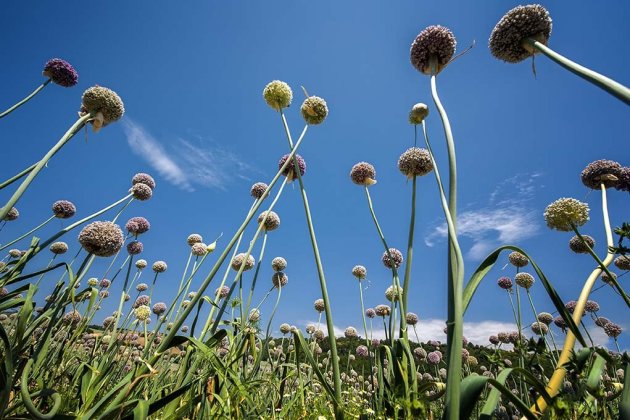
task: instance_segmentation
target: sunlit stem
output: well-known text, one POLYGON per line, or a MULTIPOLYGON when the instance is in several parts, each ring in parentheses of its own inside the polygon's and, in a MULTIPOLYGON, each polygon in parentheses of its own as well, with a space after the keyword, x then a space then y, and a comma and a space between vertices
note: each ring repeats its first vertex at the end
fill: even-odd
POLYGON ((37 163, 34 163, 29 167, 12 177, 0 184, 0 190, 4 188, 25 176, 33 170, 37 165, 37 163))
MULTIPOLYGON (((335 334, 330 301, 327 289, 326 281, 314 229, 309 205, 301 174, 297 164, 297 160, 293 158, 294 170, 298 179, 303 203, 312 247, 316 264, 320 286, 325 307, 326 319, 333 371, 333 380, 335 395, 335 418, 343 418, 343 409, 338 404, 342 398, 340 373, 335 334)), ((288 125, 284 115, 281 110, 280 114, 290 148, 294 151, 295 150, 288 125)), ((305 125, 302 136, 303 136, 309 125, 305 125)))
POLYGON ((0 114, 0 118, 2 118, 6 116, 24 104, 32 98, 48 85, 48 84, 53 80, 49 78, 32 92, 32 93, 22 100, 0 114))
POLYGON ((566 69, 578 76, 601 88, 630 106, 630 89, 623 85, 611 79, 572 61, 551 49, 542 43, 532 38, 525 38, 522 43, 540 52, 566 69))
POLYGON ((29 236, 39 229, 43 227, 57 216, 53 215, 52 216, 39 225, 29 231, 16 239, 0 247, 0 251, 1 251, 12 245, 17 242, 29 236))
POLYGON ((78 119, 68 130, 57 143, 56 145, 51 148, 30 172, 26 178, 7 202, 0 210, 0 220, 3 220, 11 209, 19 200, 35 178, 47 163, 72 137, 89 121, 94 117, 90 114, 86 114, 78 119))
MULTIPOLYGON (((576 325, 580 324, 589 295, 597 279, 602 272, 602 267, 606 267, 613 261, 614 253, 610 250, 614 246, 612 232, 609 221, 606 190, 605 184, 601 184, 603 218, 607 244, 607 254, 605 258, 598 267, 593 270, 586 280, 584 284, 573 313, 572 318, 576 325)), ((574 347, 576 338, 573 332, 569 329, 567 332, 563 348, 560 355, 554 372, 547 386, 547 391, 551 397, 557 395, 562 385, 563 380, 566 374, 566 365, 569 361, 574 347)), ((537 410, 542 414, 547 407, 546 400, 540 396, 531 410, 533 412, 537 410)), ((579 234, 577 227, 573 226, 574 231, 579 234)))
MULTIPOLYGON (((411 213, 409 227, 407 252, 403 284, 402 303, 403 308, 408 308, 408 293, 410 285, 411 270, 413 257, 413 248, 415 224, 416 206, 416 191, 417 177, 414 174, 412 184, 412 192, 411 213)), ((401 338, 403 335, 403 321, 401 318, 401 338)), ((405 318, 406 313, 402 313, 401 316, 405 318)))

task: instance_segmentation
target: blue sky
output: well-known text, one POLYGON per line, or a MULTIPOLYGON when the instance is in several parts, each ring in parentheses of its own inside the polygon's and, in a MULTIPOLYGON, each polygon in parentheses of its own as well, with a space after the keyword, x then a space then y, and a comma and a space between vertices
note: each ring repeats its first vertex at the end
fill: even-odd
MULTIPOLYGON (((287 147, 279 117, 262 100, 262 89, 270 80, 281 79, 293 86, 294 102, 286 114, 295 136, 304 126, 298 110, 303 98, 300 86, 325 99, 331 112, 323 125, 310 128, 300 153, 307 160, 306 184, 332 301, 335 326, 361 325, 358 287, 349 270, 358 263, 367 266, 369 282, 364 283, 366 306, 385 303, 384 292, 391 279, 379 260, 383 251, 369 214, 362 189, 349 181, 350 167, 361 160, 376 166, 378 183, 370 190, 388 242, 403 251, 406 247, 411 186, 395 167, 399 155, 413 144, 413 127, 407 123, 407 113, 417 101, 429 104, 428 130, 443 173, 447 168, 441 124, 430 96, 429 78, 417 72, 409 62, 409 46, 419 31, 434 23, 450 27, 458 41, 458 52, 475 43, 475 47, 440 73, 437 86, 452 123, 458 153, 460 234, 466 258, 467 279, 485 255, 504 242, 522 246, 534 257, 565 300, 575 299, 594 264, 588 257, 570 253, 567 244, 570 234, 547 230, 542 215, 546 205, 560 197, 574 197, 590 203, 592 220, 582 230, 596 239, 600 254, 605 244, 599 195, 583 187, 578 176, 588 162, 604 158, 630 164, 627 142, 627 106, 542 57, 535 58, 536 78, 530 60, 516 65, 496 61, 486 47, 493 25, 517 2, 301 2, 190 2, 157 6, 147 1, 61 8, 51 3, 10 2, 0 16, 3 64, 0 68, 0 109, 10 106, 42 82, 41 70, 48 58, 59 57, 70 61, 79 72, 79 86, 68 89, 53 85, 0 123, 3 142, 0 178, 5 179, 39 159, 75 120, 83 90, 97 83, 115 90, 125 102, 126 117, 98 133, 78 134, 35 182, 18 206, 22 217, 0 232, 0 243, 19 235, 47 218, 53 201, 64 198, 76 203, 80 216, 89 214, 124 196, 134 173, 150 172, 159 184, 151 201, 131 205, 121 220, 140 215, 148 218, 153 228, 142 237, 147 261, 166 260, 170 269, 161 277, 154 301, 169 301, 182 273, 189 249, 185 237, 197 231, 209 242, 221 233, 229 239, 250 207, 249 187, 256 181, 269 181, 287 147)), ((628 48, 630 4, 611 0, 602 8, 590 3, 546 3, 554 22, 550 46, 569 57, 628 85, 628 48)), ((422 338, 445 339, 441 332, 446 314, 445 246, 443 216, 432 174, 418 181, 418 220, 409 310, 419 313, 422 338)), ((311 305, 320 295, 299 189, 290 184, 276 208, 283 222, 280 229, 270 233, 266 255, 287 258, 289 280, 273 325, 287 322, 301 326, 318 318, 311 305)), ((514 328, 508 299, 494 282, 500 275, 514 275, 505 255, 478 291, 467 314, 467 335, 484 345, 489 334, 514 328)), ((609 287, 591 295, 602 307, 601 314, 621 324, 626 330, 619 339, 622 348, 630 347, 628 309, 609 287)), ((628 194, 612 191, 608 196, 612 225, 627 221, 628 194)), ((539 280, 532 290, 538 311, 553 310, 539 280)), ((259 299, 270 284, 272 269, 267 261, 261 273, 259 299)), ((74 232, 67 237, 71 256, 78 250, 74 232)), ((100 260, 90 275, 101 276, 107 264, 100 260)), ((56 219, 41 235, 52 234, 61 224, 56 219)), ((601 333, 593 333, 599 343, 611 345, 601 333)), ((208 272, 218 252, 203 265, 208 272)), ((108 316, 115 303, 108 302, 103 309, 108 316)), ((272 310, 267 304, 262 307, 263 318, 272 310)))

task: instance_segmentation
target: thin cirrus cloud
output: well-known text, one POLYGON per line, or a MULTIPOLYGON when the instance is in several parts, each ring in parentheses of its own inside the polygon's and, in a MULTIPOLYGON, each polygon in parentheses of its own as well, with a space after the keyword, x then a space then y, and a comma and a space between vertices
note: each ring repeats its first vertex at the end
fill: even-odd
MULTIPOLYGON (((465 211, 458 216, 457 227, 459 236, 472 240, 472 244, 466 252, 466 256, 474 261, 484 258, 488 253, 499 245, 508 244, 514 244, 536 235, 539 231, 538 214, 528 205, 537 189, 542 187, 537 181, 541 174, 537 173, 517 175, 503 181, 490 195, 487 205, 477 209, 465 211)), ((425 243, 431 247, 439 240, 447 237, 447 227, 444 223, 437 227, 425 237, 425 243)))
POLYGON ((127 117, 123 121, 123 129, 129 145, 133 152, 142 158, 168 182, 185 191, 194 192, 195 187, 205 187, 223 189, 235 178, 248 179, 245 175, 252 169, 232 153, 221 148, 197 136, 192 140, 178 138, 167 148, 140 124, 127 117))

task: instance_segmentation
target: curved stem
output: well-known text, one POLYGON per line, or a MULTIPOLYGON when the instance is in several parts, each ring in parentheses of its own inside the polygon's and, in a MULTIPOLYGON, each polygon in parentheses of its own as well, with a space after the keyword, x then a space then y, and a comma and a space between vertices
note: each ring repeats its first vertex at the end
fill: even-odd
POLYGON ((0 251, 29 236, 36 231, 44 226, 56 217, 53 215, 36 227, 24 234, 18 238, 0 247, 0 251))
MULTIPOLYGON (((610 250, 613 246, 613 240, 608 213, 606 190, 605 186, 601 184, 602 198, 602 206, 604 225, 607 242, 607 253, 606 257, 600 266, 594 269, 587 279, 578 298, 572 317, 576 325, 580 324, 584 311, 585 306, 592 288, 602 271, 602 267, 607 267, 612 261, 615 255, 610 250)), ((560 355, 554 372, 547 386, 547 390, 550 396, 553 397, 558 394, 566 373, 565 365, 569 362, 574 346, 576 338, 570 329, 567 333, 562 351, 560 355)), ((540 396, 531 410, 532 412, 539 411, 542 415, 547 407, 546 400, 540 396)), ((579 235, 578 229, 574 226, 574 231, 579 235)))
MULTIPOLYGON (((337 356, 337 349, 330 300, 328 294, 325 276, 316 237, 307 196, 300 171, 297 165, 297 159, 293 159, 294 169, 298 179, 310 238, 316 264, 322 297, 324 301, 328 334, 333 371, 333 379, 335 395, 335 418, 344 418, 343 410, 338 404, 342 399, 339 363, 337 356)), ((295 151, 293 144, 289 128, 284 115, 281 110, 280 114, 290 148, 295 151)), ((303 136, 308 128, 305 124, 301 137, 303 136)))
POLYGON ((49 150, 45 156, 39 161, 9 200, 0 210, 0 220, 4 219, 13 206, 15 205, 38 174, 51 158, 55 154, 93 117, 91 114, 86 114, 78 119, 68 130, 55 146, 49 150))
POLYGON ((2 118, 6 116, 24 104, 32 98, 38 93, 52 81, 50 78, 47 80, 38 87, 29 95, 25 98, 0 114, 0 118, 2 118))
MULTIPOLYGON (((411 213, 409 227, 408 241, 406 261, 403 285, 402 301, 404 309, 408 309, 408 292, 409 288, 413 255, 413 248, 415 224, 416 202, 416 192, 417 176, 414 175, 412 185, 412 194, 411 213)), ((402 317, 405 317, 406 313, 402 313, 402 317)))
POLYGON ((523 42, 546 56, 574 74, 582 78, 599 87, 622 101, 630 106, 630 89, 623 85, 609 78, 576 63, 561 55, 545 45, 531 38, 526 38, 523 42))
POLYGON ((30 166, 19 173, 0 184, 0 190, 11 184, 26 175, 31 171, 37 166, 37 163, 35 163, 30 166))

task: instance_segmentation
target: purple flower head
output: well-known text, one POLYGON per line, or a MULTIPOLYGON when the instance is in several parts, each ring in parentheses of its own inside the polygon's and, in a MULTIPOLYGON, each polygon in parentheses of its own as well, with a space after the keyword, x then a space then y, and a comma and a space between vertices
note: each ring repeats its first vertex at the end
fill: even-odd
POLYGON ((615 339, 621 334, 622 330, 622 328, 618 325, 612 322, 609 322, 604 326, 604 330, 607 335, 615 339))
POLYGON ((616 185, 615 184, 615 189, 619 190, 620 191, 625 191, 630 192, 630 167, 622 167, 619 174, 619 179, 616 185))
POLYGON ((565 308, 567 309, 569 313, 573 313, 576 307, 577 303, 575 300, 571 300, 565 304, 565 308))
POLYGON ((55 217, 63 219, 69 218, 73 216, 76 212, 76 207, 72 202, 65 200, 60 200, 53 203, 52 210, 55 216, 55 217))
POLYGON ((365 315, 369 318, 374 318, 376 315, 376 313, 374 309, 372 308, 368 308, 367 310, 366 308, 365 315))
POLYGON ((157 315, 160 315, 165 312, 167 308, 166 304, 162 302, 157 302, 159 303, 154 304, 152 308, 152 312, 157 315))
POLYGON ((148 295, 142 295, 138 297, 132 306, 133 308, 137 308, 141 306, 148 306, 149 302, 150 304, 150 299, 148 295))
POLYGON ((111 283, 111 281, 105 278, 100 281, 99 286, 102 288, 106 288, 110 287, 111 283))
POLYGON ((492 334, 489 338, 489 342, 494 345, 498 345, 500 342, 499 338, 497 336, 493 335, 492 334))
MULTIPOLYGON (((289 181, 293 180, 298 177, 295 175, 294 170, 295 166, 293 162, 290 162, 282 173, 283 175, 288 177, 289 181)), ((296 162, 297 160, 298 167, 300 171, 300 176, 304 176, 306 169, 306 164, 303 158, 298 154, 294 155, 296 162)), ((278 169, 282 168, 282 167, 286 162, 290 155, 286 154, 287 155, 282 156, 278 163, 278 169)))
POLYGON ((503 289, 507 290, 511 290, 513 285, 512 280, 508 277, 500 277, 497 281, 498 286, 503 289))
POLYGON ((134 217, 129 219, 125 226, 127 231, 132 234, 137 235, 147 232, 150 228, 150 223, 146 218, 142 217, 134 217))
POLYGON ((132 185, 140 184, 144 184, 153 190, 156 186, 156 183, 154 179, 149 175, 145 173, 138 173, 133 176, 132 181, 132 185))
POLYGON ((610 320, 604 317, 597 317, 594 322, 595 324, 596 325, 602 328, 606 326, 605 325, 611 322, 610 320))
POLYGON ((146 185, 141 183, 136 183, 138 184, 133 185, 129 192, 132 193, 134 198, 141 201, 145 201, 151 198, 153 191, 150 187, 146 185))
POLYGON ((367 357, 369 356, 369 352, 368 348, 364 345, 359 345, 356 349, 355 353, 356 353, 357 356, 362 357, 367 357))
POLYGON ((50 78, 54 83, 64 87, 71 87, 77 84, 78 80, 78 74, 71 64, 64 60, 57 58, 53 58, 46 63, 43 71, 43 75, 50 78))
POLYGON ((398 250, 394 248, 389 248, 389 250, 383 253, 382 257, 382 261, 384 265, 388 268, 399 268, 403 261, 403 257, 402 253, 398 250))
POLYGON ((140 254, 143 250, 143 246, 142 242, 136 241, 131 241, 127 246, 127 250, 130 255, 135 255, 140 254))
POLYGON ((566 330, 567 326, 565 321, 561 316, 557 316, 553 321, 556 326, 560 328, 564 331, 566 330))
POLYGON ((437 365, 441 362, 442 357, 441 354, 435 351, 434 351, 427 354, 427 360, 430 364, 437 365))
POLYGON ((595 301, 591 300, 587 300, 586 304, 585 305, 585 311, 590 313, 599 311, 600 307, 598 303, 595 301))

